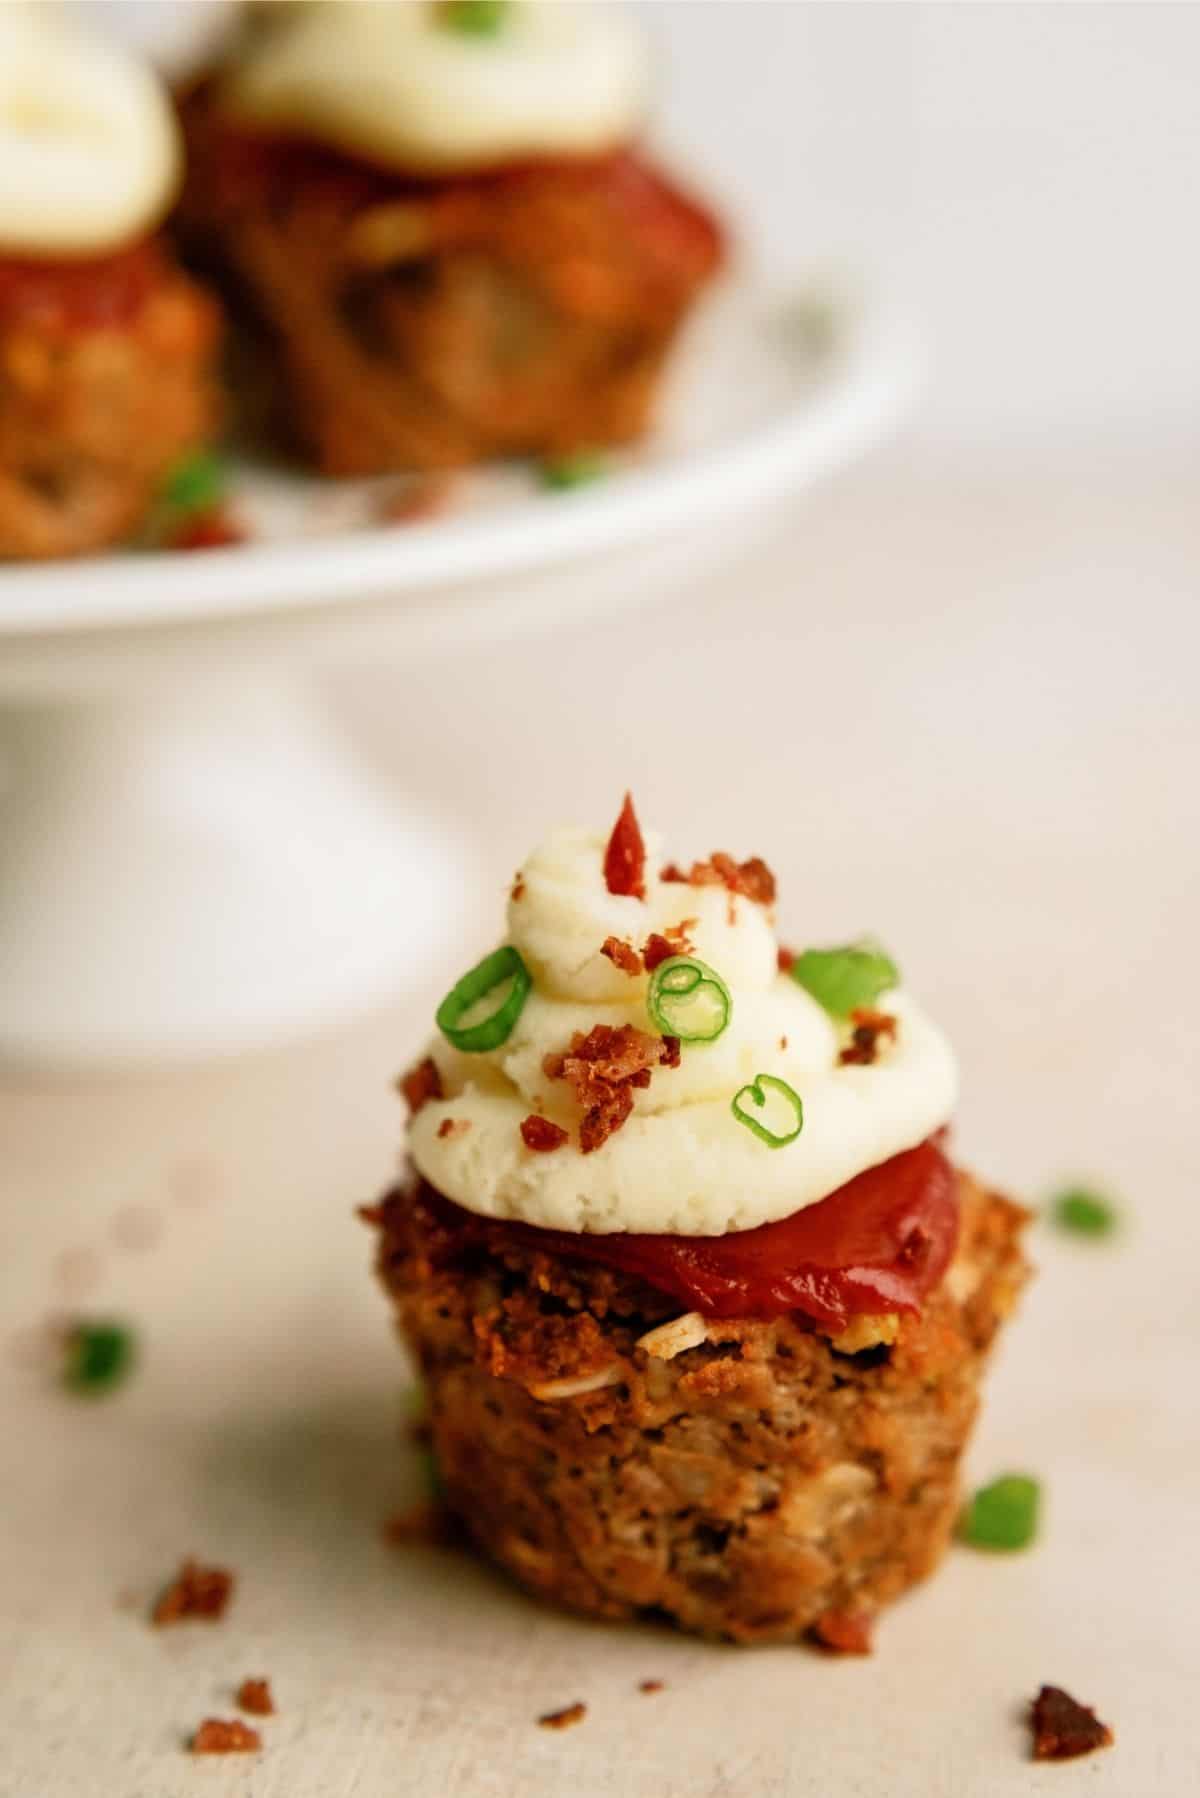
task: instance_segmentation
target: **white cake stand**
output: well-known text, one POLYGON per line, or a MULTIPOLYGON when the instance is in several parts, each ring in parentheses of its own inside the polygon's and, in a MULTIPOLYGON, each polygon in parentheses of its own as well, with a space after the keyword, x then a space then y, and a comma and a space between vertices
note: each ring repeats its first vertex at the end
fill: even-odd
MULTIPOLYGON (((882 435, 912 388, 917 363, 909 336, 869 307, 845 305, 832 316, 809 299, 771 299, 734 284, 702 315, 677 361, 656 441, 591 487, 549 494, 524 469, 467 477, 445 517, 402 526, 370 525, 377 487, 302 481, 246 467, 238 476, 238 505, 255 527, 252 544, 200 554, 127 554, 0 573, 0 1059, 62 1067, 188 1060, 280 1039, 395 992, 449 942, 468 875, 468 850, 408 797, 382 791, 323 717, 307 686, 307 665, 330 651, 388 656, 399 681, 446 647, 549 628, 566 616, 649 604, 695 571, 741 555, 774 504, 846 462, 882 435)), ((413 787, 420 789, 420 746, 413 745, 413 787)))

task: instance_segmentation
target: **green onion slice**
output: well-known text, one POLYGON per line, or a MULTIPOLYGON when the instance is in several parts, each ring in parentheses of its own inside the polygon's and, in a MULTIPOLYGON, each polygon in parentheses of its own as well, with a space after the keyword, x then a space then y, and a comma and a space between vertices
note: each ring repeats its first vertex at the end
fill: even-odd
POLYGON ((959 1533, 962 1540, 975 1547, 1000 1551, 1014 1551, 1028 1547, 1036 1535, 1040 1502, 1040 1485, 1031 1476, 1011 1474, 1001 1477, 979 1489, 964 1510, 959 1523, 959 1533))
POLYGON ((792 978, 808 992, 834 1018, 847 1017, 856 1008, 873 1006, 881 995, 898 984, 900 976, 896 964, 878 944, 868 938, 839 948, 809 949, 796 958, 789 971, 792 978))
POLYGON ((607 460, 601 452, 590 450, 580 450, 571 454, 543 461, 540 468, 542 485, 551 490, 564 491, 586 485, 604 477, 608 467, 607 460))
POLYGON ((442 0, 437 12, 441 20, 448 27, 465 35, 481 37, 496 36, 505 24, 511 0, 442 0))
POLYGON ((718 973, 707 964, 694 957, 674 956, 662 962, 652 975, 647 996, 647 1008, 651 1019, 661 1034, 677 1036, 682 1042, 710 1042, 721 1036, 732 1016, 732 999, 728 988, 718 973))
POLYGON ((465 1052, 482 1052, 496 1048, 508 1039, 523 1009, 532 986, 531 976, 516 948, 507 945, 491 953, 459 980, 439 1006, 436 1015, 437 1026, 452 1045, 465 1052), (463 1021, 474 1008, 506 985, 507 990, 493 1009, 480 1019, 467 1023, 463 1021))
POLYGON ((164 504, 173 511, 184 513, 210 510, 224 499, 227 486, 227 469, 221 458, 210 450, 199 450, 178 462, 169 473, 163 487, 161 497, 164 504))
POLYGON ((779 1148, 795 1140, 801 1133, 804 1121, 803 1104, 800 1096, 785 1080, 766 1074, 760 1074, 750 1083, 738 1090, 732 1101, 731 1108, 735 1117, 771 1148, 779 1148), (778 1094, 790 1109, 794 1119, 794 1126, 780 1134, 772 1130, 745 1109, 744 1101, 748 1101, 762 1111, 767 1105, 768 1091, 778 1094))
POLYGON ((1079 1235, 1098 1237, 1109 1235, 1117 1228, 1118 1216, 1116 1208, 1106 1199, 1096 1192, 1083 1188, 1071 1188, 1060 1193, 1051 1201, 1050 1214, 1053 1223, 1062 1230, 1079 1235))
POLYGON ((98 1396, 112 1390, 124 1380, 132 1368, 134 1357, 134 1338, 129 1328, 114 1322, 80 1322, 73 1325, 67 1336, 63 1379, 70 1390, 88 1396, 98 1396))

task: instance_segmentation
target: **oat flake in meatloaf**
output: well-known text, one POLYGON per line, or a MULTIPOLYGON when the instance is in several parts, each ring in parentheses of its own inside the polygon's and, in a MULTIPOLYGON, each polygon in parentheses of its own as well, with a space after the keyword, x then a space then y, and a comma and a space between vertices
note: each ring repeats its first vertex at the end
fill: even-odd
POLYGON ((822 951, 821 969, 839 974, 835 1016, 778 955, 771 881, 750 894, 723 881, 661 875, 657 844, 650 840, 643 898, 606 883, 604 836, 560 831, 527 860, 509 902, 507 955, 519 957, 530 981, 522 1006, 496 992, 504 1026, 481 1030, 477 1015, 429 1048, 439 1090, 409 1117, 410 1175, 369 1215, 380 1229, 379 1270, 427 1384, 433 1448, 448 1501, 480 1547, 539 1595, 601 1618, 667 1617, 688 1630, 747 1643, 816 1637, 837 1643, 851 1617, 865 1641, 872 1613, 936 1566, 958 1510, 958 1465, 976 1413, 986 1356, 1028 1273, 1019 1244, 1027 1213, 950 1163, 944 1140, 956 1086, 949 1046, 898 985, 894 964, 880 953, 822 951), (661 1026, 660 965, 638 977, 613 964, 604 944, 679 931, 684 921, 695 982, 720 979, 721 1005, 690 1013, 673 987, 682 1048, 633 1084, 631 1105, 598 1148, 582 1141, 583 1104, 554 1072, 592 1014, 642 1034, 661 1026), (874 1034, 870 1058, 845 1058, 865 1006, 896 1025, 874 1034), (527 1145, 523 1124, 543 1116, 567 1136, 549 1155, 527 1145), (772 1120, 767 1103, 777 1089, 792 1096, 785 1120, 772 1120))

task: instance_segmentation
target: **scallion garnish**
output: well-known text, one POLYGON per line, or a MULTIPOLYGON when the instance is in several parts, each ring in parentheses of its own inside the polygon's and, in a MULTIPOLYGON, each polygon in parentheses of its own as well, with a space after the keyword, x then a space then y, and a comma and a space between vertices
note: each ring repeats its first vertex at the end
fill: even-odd
POLYGON ((1014 1474, 1001 1477, 978 1489, 960 1517, 959 1534, 962 1540, 972 1546, 989 1550, 1012 1551, 1027 1547, 1036 1535, 1040 1502, 1040 1485, 1031 1476, 1014 1474))
POLYGON ((436 1015, 437 1026, 452 1045, 465 1052, 482 1052, 496 1048, 508 1039, 524 1007, 533 981, 517 949, 507 945, 490 954, 459 980, 439 1006, 436 1015), (480 1020, 465 1025, 462 1021, 472 1008, 507 984, 508 989, 494 1009, 480 1020))
POLYGON ((796 957, 788 972, 834 1018, 848 1017, 856 1008, 873 1006, 881 995, 898 984, 900 976, 895 963, 879 945, 868 939, 838 948, 810 949, 796 957))
POLYGON ((227 472, 224 462, 211 450, 199 450, 177 463, 168 475, 161 492, 162 503, 173 512, 187 514, 206 511, 217 506, 224 500, 227 487, 227 472))
POLYGON ((483 37, 496 36, 505 24, 511 0, 441 0, 437 15, 446 26, 465 35, 483 37))
POLYGON ((777 1077, 760 1073, 753 1081, 740 1089, 733 1098, 731 1108, 735 1117, 771 1148, 779 1148, 795 1140, 801 1133, 804 1121, 803 1104, 800 1096, 788 1083, 777 1077), (790 1109, 794 1118, 794 1127, 781 1133, 772 1130, 744 1108, 743 1101, 748 1101, 760 1110, 766 1107, 768 1094, 766 1089, 778 1094, 790 1109))
POLYGON ((729 990, 719 974, 707 964, 694 957, 675 956, 664 961, 654 971, 647 994, 647 1008, 651 1019, 661 1034, 675 1036, 683 1042, 700 1043, 713 1041, 723 1033, 732 1016, 732 1000, 729 990))
POLYGON ((1111 1235, 1118 1225, 1118 1214, 1115 1207, 1106 1199, 1092 1190, 1079 1187, 1063 1190, 1050 1201, 1049 1213, 1053 1222, 1058 1228, 1071 1233, 1092 1237, 1111 1235))
POLYGON ((589 484, 603 477, 607 470, 607 461, 601 452, 590 450, 580 450, 571 454, 543 461, 540 467, 541 484, 552 490, 565 491, 589 484))
POLYGON ((71 1326, 66 1338, 63 1378, 69 1389, 85 1396, 99 1396, 112 1390, 122 1382, 131 1370, 134 1357, 134 1338, 129 1328, 114 1322, 78 1321, 71 1326))

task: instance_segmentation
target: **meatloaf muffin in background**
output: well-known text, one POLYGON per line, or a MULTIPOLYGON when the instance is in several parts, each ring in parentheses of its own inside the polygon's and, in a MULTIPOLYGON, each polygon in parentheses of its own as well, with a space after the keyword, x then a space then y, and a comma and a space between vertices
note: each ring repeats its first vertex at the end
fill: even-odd
POLYGON ((178 135, 166 96, 152 73, 127 52, 99 42, 48 7, 0 6, 0 57, 7 93, 25 102, 37 127, 25 130, 15 109, 0 125, 0 558, 44 558, 79 554, 117 542, 136 531, 173 464, 210 437, 218 411, 214 372, 219 320, 214 302, 180 271, 155 229, 174 196, 181 168, 178 135))
POLYGON ((935 1567, 956 1516, 959 1461, 975 1417, 986 1356, 1028 1273, 1019 1244, 1026 1213, 954 1165, 947 1142, 957 1077, 947 1040, 899 985, 895 964, 871 942, 791 956, 775 942, 773 877, 764 863, 717 854, 688 868, 654 868, 628 800, 611 837, 559 831, 526 862, 510 892, 507 942, 462 978, 438 1010, 439 1036, 400 1084, 410 1106, 408 1177, 369 1214, 381 1230, 379 1270, 427 1384, 434 1449, 448 1501, 479 1545, 535 1592, 598 1617, 664 1616, 691 1630, 747 1643, 815 1635, 833 1647, 862 1646, 875 1610, 935 1567))
POLYGON ((340 475, 448 467, 504 456, 548 456, 635 439, 647 427, 664 358, 695 296, 722 260, 719 226, 634 148, 646 103, 646 49, 633 22, 618 9, 532 0, 334 0, 269 14, 182 103, 190 163, 179 228, 197 265, 223 279, 238 316, 254 330, 273 377, 281 423, 299 450, 324 473, 340 475))

